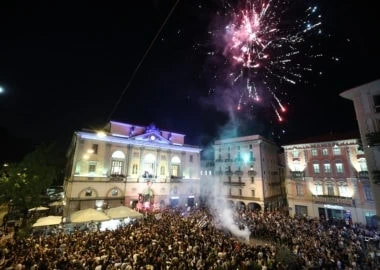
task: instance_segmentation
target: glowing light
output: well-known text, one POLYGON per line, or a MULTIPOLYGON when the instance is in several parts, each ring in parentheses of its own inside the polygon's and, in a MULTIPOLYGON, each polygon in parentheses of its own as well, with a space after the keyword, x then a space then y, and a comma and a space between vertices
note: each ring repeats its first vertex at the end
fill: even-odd
POLYGON ((0 86, 0 94, 4 93, 4 88, 0 86))
POLYGON ((99 138, 103 138, 107 136, 105 132, 103 131, 99 131, 98 130, 97 135, 99 138))
MULTIPOLYGON (((268 104, 272 104, 278 120, 283 121, 282 114, 287 111, 278 95, 285 93, 286 85, 293 85, 298 83, 305 82, 304 73, 312 71, 311 64, 315 63, 315 59, 324 55, 312 51, 319 46, 307 46, 308 37, 321 33, 321 16, 318 12, 318 6, 305 7, 302 17, 297 18, 286 16, 290 3, 286 0, 242 0, 235 6, 226 0, 224 7, 226 11, 222 13, 226 18, 227 24, 214 31, 210 32, 216 39, 217 48, 226 60, 224 66, 228 66, 227 79, 232 83, 232 89, 239 92, 237 109, 241 110, 243 105, 250 105, 254 101, 259 102, 261 95, 265 100, 274 99, 268 104), (244 85, 239 82, 244 80, 244 85), (278 85, 282 86, 280 91, 278 85)), ((214 51, 211 55, 218 55, 214 51)))
POLYGON ((89 156, 90 155, 87 154, 83 155, 83 159, 86 160, 90 159, 89 158, 89 156))
POLYGON ((249 153, 248 155, 247 153, 243 155, 243 158, 244 162, 248 162, 250 158, 249 153))
POLYGON ((88 148, 87 153, 91 154, 95 152, 94 151, 93 149, 89 149, 88 148))

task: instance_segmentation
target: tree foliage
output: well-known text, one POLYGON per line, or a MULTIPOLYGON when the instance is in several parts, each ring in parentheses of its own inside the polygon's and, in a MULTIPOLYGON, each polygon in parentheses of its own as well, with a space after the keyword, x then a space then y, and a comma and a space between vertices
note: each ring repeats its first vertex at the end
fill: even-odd
POLYGON ((12 200, 13 204, 24 209, 33 207, 39 205, 41 202, 41 196, 52 183, 54 183, 59 175, 60 160, 54 144, 37 146, 34 151, 28 154, 18 163, 10 164, 6 167, 3 167, 0 173, 0 202, 8 202, 12 200))

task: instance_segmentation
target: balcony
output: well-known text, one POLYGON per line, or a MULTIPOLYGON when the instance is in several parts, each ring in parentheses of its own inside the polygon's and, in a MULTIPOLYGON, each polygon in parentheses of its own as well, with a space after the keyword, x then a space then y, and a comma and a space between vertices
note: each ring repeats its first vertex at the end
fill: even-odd
POLYGON ((126 180, 126 176, 122 174, 112 174, 108 176, 109 180, 112 181, 118 181, 118 182, 126 180))
POLYGON ((221 159, 216 159, 215 161, 216 163, 220 163, 224 161, 221 159))
POLYGON ((327 195, 313 195, 313 202, 315 203, 324 204, 328 204, 343 205, 352 207, 353 205, 353 201, 352 197, 346 197, 327 195))
POLYGON ((236 182, 230 181, 226 181, 222 183, 225 185, 234 186, 245 186, 245 182, 240 182, 242 181, 236 182))
POLYGON ((248 175, 251 176, 249 177, 256 176, 256 171, 252 169, 251 169, 249 170, 248 171, 248 175))
POLYGON ((245 173, 241 170, 237 170, 234 172, 236 174, 234 175, 241 176, 245 173))
POLYGON ((369 172, 367 171, 360 171, 357 173, 357 177, 360 179, 369 179, 369 172))
POLYGON ((366 134, 366 138, 367 140, 368 146, 380 146, 380 132, 374 132, 366 134))
POLYGON ((302 171, 291 171, 291 178, 294 180, 301 180, 305 177, 305 173, 302 171))
POLYGON ((225 159, 226 164, 227 163, 230 162, 234 161, 233 160, 229 158, 230 159, 225 159))
POLYGON ((183 176, 177 176, 171 175, 170 180, 170 182, 177 183, 181 182, 181 181, 183 178, 183 176))
POLYGON ((232 170, 226 170, 225 173, 226 176, 232 176, 233 174, 232 170))
POLYGON ((378 184, 380 184, 380 170, 376 170, 372 171, 372 173, 373 183, 378 184))

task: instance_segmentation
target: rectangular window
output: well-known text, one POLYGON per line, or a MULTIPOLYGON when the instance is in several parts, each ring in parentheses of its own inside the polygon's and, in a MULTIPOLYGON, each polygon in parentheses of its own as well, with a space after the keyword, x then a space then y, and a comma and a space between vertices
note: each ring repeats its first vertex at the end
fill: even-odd
POLYGON ((251 190, 251 196, 254 197, 255 197, 255 190, 251 190))
MULTIPOLYGON (((200 173, 201 177, 203 175, 203 171, 201 169, 200 173)), ((206 174, 204 175, 207 175, 207 171, 205 171, 206 174)), ((161 173, 161 175, 162 175, 162 174, 161 173)))
POLYGON ((327 187, 327 192, 329 196, 334 196, 334 188, 330 183, 327 187))
POLYGON ((209 171, 209 175, 212 175, 212 171, 210 169, 209 171))
POLYGON ((239 189, 239 196, 242 196, 242 189, 239 189))
POLYGON ((239 175, 238 180, 238 182, 241 183, 241 177, 239 175))
POLYGON ((303 196, 304 195, 303 192, 303 185, 299 184, 297 184, 296 187, 297 196, 303 196))
POLYGON ((369 186, 365 186, 364 188, 364 192, 366 200, 371 201, 373 201, 373 196, 371 188, 369 186))
POLYGON ((232 194, 232 190, 233 189, 229 188, 229 193, 230 197, 232 194))
POLYGON ((375 109, 376 112, 380 112, 380 95, 374 95, 373 98, 375 109))
POLYGON ((314 173, 319 174, 317 173, 321 173, 320 172, 319 164, 313 164, 313 167, 314 173))
POLYGON ((124 162, 119 160, 112 160, 111 167, 111 175, 121 175, 123 172, 123 166, 124 162))
POLYGON ((193 161, 193 155, 190 155, 189 158, 189 162, 192 163, 193 161))
POLYGON ((329 163, 325 163, 324 166, 324 172, 327 173, 331 173, 331 165, 329 163))
POLYGON ((348 191, 348 187, 346 186, 338 186, 339 194, 339 196, 344 197, 351 197, 348 195, 350 195, 348 191))
POLYGON ((315 184, 315 195, 323 195, 323 188, 321 184, 315 184))
POLYGON ((318 153, 317 149, 312 149, 311 152, 312 156, 317 156, 318 154, 318 153))
POLYGON ((294 158, 298 158, 299 157, 299 153, 298 149, 294 148, 292 152, 294 158))
POLYGON ((137 164, 134 164, 132 167, 132 174, 137 174, 138 168, 137 164))
POLYGON ((339 173, 343 173, 343 164, 341 163, 336 163, 336 172, 339 173))
POLYGON ((85 192, 85 196, 87 197, 91 197, 92 195, 92 190, 91 189, 87 189, 85 192))
MULTIPOLYGON (((165 166, 161 166, 160 169, 160 175, 165 175, 165 166)), ((202 170, 201 173, 202 175, 202 170)))
POLYGON ((327 156, 328 154, 328 148, 327 150, 326 148, 322 150, 322 155, 327 156))
POLYGON ((252 149, 252 144, 250 144, 249 147, 249 149, 252 149))
POLYGON ((341 149, 340 148, 336 146, 336 147, 333 148, 333 155, 341 155, 341 149))
POLYGON ((307 216, 307 206, 297 205, 295 205, 295 214, 298 216, 307 216))
POLYGON ((96 171, 96 162, 89 162, 88 172, 92 174, 94 174, 96 171))
POLYGON ((92 146, 93 154, 97 154, 98 152, 98 144, 93 144, 92 146))

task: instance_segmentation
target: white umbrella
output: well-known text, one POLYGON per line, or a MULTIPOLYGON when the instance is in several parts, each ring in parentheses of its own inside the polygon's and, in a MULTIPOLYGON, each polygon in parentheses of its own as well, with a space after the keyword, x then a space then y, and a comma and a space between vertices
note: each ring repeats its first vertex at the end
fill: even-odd
POLYGON ((87 208, 89 209, 80 210, 72 213, 70 218, 72 223, 84 223, 94 221, 103 221, 108 220, 111 218, 104 213, 104 212, 96 210, 92 208, 87 208))
POLYGON ((28 210, 29 212, 38 211, 45 211, 50 209, 47 207, 41 206, 37 206, 39 207, 35 207, 28 210))
POLYGON ((62 221, 62 216, 46 216, 48 217, 43 217, 38 219, 36 223, 33 224, 32 227, 40 227, 44 226, 57 225, 61 223, 62 221))
POLYGON ((144 215, 128 207, 124 206, 119 206, 117 207, 108 209, 105 211, 107 215, 114 219, 116 219, 127 218, 127 217, 136 219, 138 218, 142 218, 143 216, 144 215))

